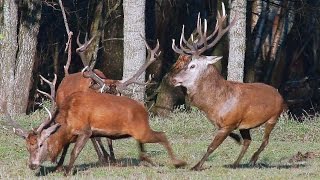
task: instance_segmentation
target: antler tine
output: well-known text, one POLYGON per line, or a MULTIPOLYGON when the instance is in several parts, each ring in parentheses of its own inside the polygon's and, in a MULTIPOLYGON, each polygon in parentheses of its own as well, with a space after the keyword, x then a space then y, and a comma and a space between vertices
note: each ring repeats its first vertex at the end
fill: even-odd
POLYGON ((229 25, 225 28, 223 28, 223 25, 225 20, 227 16, 226 12, 225 11, 225 7, 223 2, 222 5, 222 16, 221 16, 219 11, 218 10, 216 26, 214 31, 210 36, 206 38, 206 41, 210 40, 214 35, 218 32, 218 33, 214 40, 209 44, 205 46, 200 49, 199 50, 199 54, 203 53, 206 50, 213 47, 222 37, 235 23, 237 18, 235 17, 229 25))
POLYGON ((207 21, 205 18, 204 23, 204 29, 203 33, 201 29, 202 25, 200 17, 200 12, 198 18, 199 23, 196 24, 198 24, 197 27, 197 33, 199 34, 197 42, 195 46, 198 48, 202 46, 202 45, 204 46, 200 49, 197 49, 196 53, 194 54, 196 55, 200 55, 202 53, 201 49, 207 49, 207 21))
POLYGON ((172 49, 177 53, 183 55, 187 55, 185 52, 178 48, 175 44, 175 39, 172 39, 172 49))
POLYGON ((15 120, 13 120, 9 114, 6 114, 5 117, 2 117, 7 120, 2 122, 6 123, 4 124, 6 125, 2 127, 6 130, 10 130, 5 126, 8 125, 6 126, 10 126, 12 127, 12 131, 17 135, 20 137, 25 138, 27 138, 28 134, 26 130, 21 127, 15 120))
POLYGON ((223 2, 222 3, 222 8, 223 16, 226 16, 225 6, 223 2))
MULTIPOLYGON (((182 31, 180 39, 180 47, 183 48, 184 48, 181 41, 183 41, 183 43, 185 43, 189 49, 193 52, 196 50, 194 46, 195 45, 190 44, 185 38, 184 34, 184 30, 185 26, 183 24, 182 31)), ((191 39, 192 44, 193 42, 193 36, 191 33, 192 38, 191 39)))
POLYGON ((193 54, 196 50, 196 49, 193 45, 189 44, 185 38, 184 33, 184 24, 182 30, 182 31, 180 39, 180 46, 181 50, 185 52, 187 54, 193 54), (185 48, 183 44, 184 42, 188 47, 190 49, 185 48))
POLYGON ((117 90, 120 92, 124 92, 122 91, 129 85, 134 83, 137 84, 145 84, 137 81, 137 80, 140 75, 155 61, 160 54, 162 52, 158 52, 160 46, 159 41, 160 40, 157 40, 157 44, 155 48, 153 49, 150 48, 145 39, 145 38, 141 37, 144 39, 146 46, 146 47, 148 51, 148 58, 145 64, 142 65, 134 75, 130 78, 126 80, 122 80, 118 82, 117 86, 117 90))
POLYGON ((40 75, 40 78, 48 84, 49 84, 51 93, 50 95, 47 93, 38 89, 36 90, 40 93, 50 98, 51 102, 51 106, 50 111, 45 107, 44 107, 47 112, 48 112, 49 116, 44 122, 40 124, 36 131, 39 133, 43 130, 44 127, 51 123, 53 115, 55 114, 57 106, 56 107, 55 96, 55 87, 57 79, 57 75, 55 74, 54 73, 54 78, 52 82, 51 82, 40 75))
POLYGON ((100 92, 106 92, 110 90, 110 88, 108 85, 107 87, 103 79, 98 76, 98 75, 93 72, 89 66, 87 66, 81 71, 83 76, 86 78, 90 78, 96 82, 97 83, 98 83, 101 88, 100 87, 100 92), (86 74, 83 72, 86 71, 86 74))
POLYGON ((108 87, 109 86, 106 86, 103 80, 104 79, 102 79, 92 71, 92 69, 86 64, 85 60, 86 56, 85 58, 84 52, 88 49, 87 48, 95 37, 94 35, 89 41, 88 38, 88 33, 86 33, 85 40, 84 44, 81 44, 79 38, 79 36, 80 32, 77 37, 77 43, 79 47, 76 50, 76 51, 80 57, 85 67, 82 71, 82 75, 87 78, 91 78, 93 80, 97 83, 98 83, 100 87, 101 87, 100 92, 105 92, 109 90, 108 87), (83 72, 87 70, 87 74, 86 74, 83 72))
POLYGON ((39 75, 41 79, 47 83, 50 86, 51 94, 50 96, 49 94, 38 89, 36 90, 39 92, 42 94, 43 94, 49 98, 54 102, 55 94, 55 87, 57 79, 57 75, 55 74, 54 73, 54 78, 52 82, 51 82, 45 78, 41 75, 39 75))
POLYGON ((77 39, 76 40, 79 47, 83 46, 82 45, 80 42, 79 37, 80 39, 80 31, 77 36, 77 39))
POLYGON ((85 43, 88 42, 88 33, 86 31, 85 38, 85 43))
POLYGON ((90 40, 86 39, 88 38, 88 34, 86 32, 85 41, 82 45, 82 42, 81 44, 79 39, 80 33, 79 31, 77 38, 77 43, 79 47, 76 49, 77 54, 78 53, 86 50, 89 45, 90 45, 92 41, 95 37, 95 34, 90 40))
POLYGON ((198 13, 197 24, 196 33, 197 31, 198 35, 197 38, 195 42, 195 46, 197 46, 198 45, 200 40, 201 40, 202 36, 202 29, 201 31, 202 26, 201 22, 200 13, 198 13))

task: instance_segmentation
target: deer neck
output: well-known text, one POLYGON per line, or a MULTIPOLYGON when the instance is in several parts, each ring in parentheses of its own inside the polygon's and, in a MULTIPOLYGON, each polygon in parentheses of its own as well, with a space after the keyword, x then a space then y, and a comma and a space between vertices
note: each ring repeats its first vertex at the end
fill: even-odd
POLYGON ((47 141, 48 145, 48 159, 52 161, 50 162, 56 162, 58 156, 64 147, 69 143, 70 143, 70 139, 64 127, 60 127, 56 132, 49 137, 47 141))
POLYGON ((229 87, 229 82, 227 81, 221 76, 216 68, 212 66, 209 66, 208 68, 202 75, 197 82, 196 87, 192 92, 188 93, 188 96, 190 101, 193 105, 206 112, 208 108, 212 108, 213 104, 222 101, 227 98, 230 94, 232 90, 230 86, 229 87))

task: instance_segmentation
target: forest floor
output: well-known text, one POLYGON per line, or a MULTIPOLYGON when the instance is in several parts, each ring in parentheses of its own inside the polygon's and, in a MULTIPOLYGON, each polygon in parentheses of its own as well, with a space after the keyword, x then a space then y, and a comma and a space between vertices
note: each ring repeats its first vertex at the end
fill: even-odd
MULTIPOLYGON (((154 130, 165 131, 170 141, 177 156, 182 159, 187 161, 188 165, 184 168, 176 169, 171 165, 166 151, 161 145, 155 144, 148 144, 146 148, 153 161, 158 165, 154 167, 149 167, 139 164, 137 142, 132 138, 113 141, 115 154, 117 159, 118 165, 101 165, 97 164, 97 156, 90 142, 86 145, 84 149, 80 154, 75 164, 74 174, 67 179, 187 179, 320 179, 320 117, 306 117, 306 119, 302 124, 282 116, 271 135, 269 144, 261 154, 256 166, 252 167, 248 165, 249 160, 251 156, 260 146, 263 134, 263 126, 259 128, 252 130, 252 142, 248 150, 243 159, 239 168, 234 169, 230 166, 237 157, 240 151, 241 147, 228 137, 222 144, 209 158, 204 165, 205 170, 196 172, 189 169, 200 160, 206 151, 207 147, 210 143, 215 132, 214 126, 206 119, 204 115, 197 110, 192 109, 191 112, 177 111, 167 118, 151 117, 150 123, 154 130)), ((27 167, 28 155, 24 140, 1 128, 0 131, 0 179, 33 179, 37 177, 41 179, 59 179, 64 178, 63 173, 52 172, 54 164, 46 163, 38 170, 32 171, 27 167)), ((42 112, 36 112, 29 116, 19 117, 19 120, 25 128, 30 129, 37 126, 46 113, 42 112)), ((65 161, 65 166, 69 161, 69 155, 65 161)), ((107 140, 103 140, 105 144, 107 140)))

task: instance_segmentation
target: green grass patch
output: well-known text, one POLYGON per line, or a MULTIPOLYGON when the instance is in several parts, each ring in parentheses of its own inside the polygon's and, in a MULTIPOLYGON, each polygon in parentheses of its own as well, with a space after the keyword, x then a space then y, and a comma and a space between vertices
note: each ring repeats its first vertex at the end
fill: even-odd
MULTIPOLYGON (((320 160, 318 156, 320 153, 320 137, 319 133, 320 125, 320 117, 309 118, 303 123, 293 121, 284 116, 280 118, 278 123, 271 135, 269 144, 261 154, 256 167, 249 167, 247 164, 251 156, 260 146, 263 135, 264 127, 260 127, 251 131, 252 137, 252 142, 246 154, 241 163, 241 168, 233 169, 229 167, 235 160, 240 152, 241 146, 237 145, 231 138, 227 138, 222 144, 209 158, 204 164, 205 170, 198 172, 188 170, 199 161, 207 150, 207 147, 211 142, 216 130, 214 126, 210 123, 202 113, 195 109, 189 112, 181 111, 173 112, 169 118, 151 117, 150 122, 151 126, 154 130, 165 131, 173 147, 175 153, 179 158, 188 161, 187 167, 182 169, 176 169, 171 165, 166 151, 161 145, 155 144, 147 144, 146 148, 153 161, 159 166, 153 167, 147 167, 139 164, 138 155, 138 148, 135 140, 131 138, 114 141, 114 148, 116 157, 120 165, 116 166, 110 165, 101 165, 97 164, 97 156, 92 146, 91 142, 88 142, 76 161, 75 166, 75 174, 67 179, 186 179, 304 179, 320 179, 320 160), (299 152, 303 153, 310 152, 316 153, 314 157, 308 158, 302 160, 290 161, 299 152)), ((24 140, 16 136, 12 133, 1 128, 0 133, 0 179, 33 179, 37 177, 45 179, 59 179, 64 177, 62 173, 49 172, 55 165, 50 163, 45 163, 41 169, 37 171, 32 171, 27 167, 28 155, 24 140)), ((45 112, 39 111, 29 116, 16 117, 23 127, 27 129, 35 128, 46 115, 45 112)), ((65 161, 65 166, 69 161, 69 155, 65 161)), ((68 152, 74 147, 72 145, 68 152)), ((103 140, 106 145, 106 139, 103 140)))

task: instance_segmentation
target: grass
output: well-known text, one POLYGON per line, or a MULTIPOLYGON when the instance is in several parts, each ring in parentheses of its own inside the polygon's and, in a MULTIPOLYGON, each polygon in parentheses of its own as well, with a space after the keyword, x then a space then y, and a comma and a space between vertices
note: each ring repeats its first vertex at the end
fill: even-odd
MULTIPOLYGON (((270 142, 266 149, 261 153, 257 166, 253 167, 248 166, 247 164, 251 156, 259 147, 263 136, 263 127, 252 130, 252 136, 253 140, 246 154, 241 163, 241 167, 236 169, 230 168, 230 166, 237 157, 241 147, 234 142, 231 138, 227 138, 222 144, 209 158, 204 164, 205 170, 197 172, 188 170, 201 159, 211 141, 215 131, 214 127, 205 117, 201 112, 194 109, 190 112, 177 111, 167 118, 152 117, 150 122, 153 129, 158 130, 165 131, 170 141, 177 156, 182 159, 188 161, 187 168, 176 169, 171 165, 166 152, 162 146, 157 144, 148 144, 146 148, 152 159, 159 166, 153 167, 148 167, 139 165, 138 156, 138 149, 135 142, 132 138, 114 141, 114 147, 116 158, 124 166, 100 165, 96 163, 97 157, 91 143, 87 144, 76 161, 75 166, 75 174, 67 179, 320 179, 320 159, 317 157, 320 151, 320 137, 319 133, 320 125, 320 118, 316 117, 312 118, 307 118, 305 122, 301 123, 290 120, 285 117, 281 117, 271 136, 270 142), (301 161, 297 159, 293 163, 289 160, 299 152, 303 153, 312 152, 316 153, 316 157, 308 158, 301 161)), ((1 128, 0 133, 0 179, 33 179, 37 177, 43 179, 59 179, 64 178, 62 173, 51 172, 54 165, 50 163, 44 163, 40 170, 34 171, 30 170, 27 166, 28 156, 24 140, 1 128)), ((31 115, 18 118, 22 125, 28 129, 34 128, 45 115, 45 112, 36 112, 31 115)), ((69 157, 66 157, 65 165, 69 162, 69 157)))

